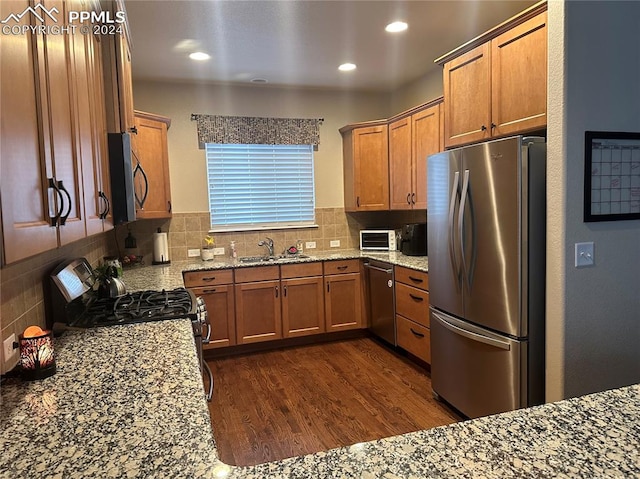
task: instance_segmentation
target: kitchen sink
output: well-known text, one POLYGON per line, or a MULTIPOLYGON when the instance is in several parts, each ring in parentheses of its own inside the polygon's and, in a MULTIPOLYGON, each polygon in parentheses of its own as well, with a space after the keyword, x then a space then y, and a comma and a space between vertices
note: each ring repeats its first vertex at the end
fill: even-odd
POLYGON ((267 256, 253 256, 241 257, 237 260, 242 263, 259 263, 279 261, 294 261, 300 259, 306 259, 311 257, 307 255, 302 254, 298 255, 289 255, 267 256))

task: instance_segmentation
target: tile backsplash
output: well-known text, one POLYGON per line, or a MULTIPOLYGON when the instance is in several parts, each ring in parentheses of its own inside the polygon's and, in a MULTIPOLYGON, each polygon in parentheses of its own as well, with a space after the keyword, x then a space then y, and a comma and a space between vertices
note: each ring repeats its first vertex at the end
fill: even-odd
MULTIPOLYGON (((44 288, 50 272, 63 260, 79 257, 86 257, 94 268, 102 261, 103 257, 115 254, 115 244, 113 231, 93 236, 3 267, 0 271, 0 298, 1 302, 0 323, 1 337, 3 341, 13 333, 17 335, 23 332, 28 325, 46 326, 44 288)), ((0 360, 0 371, 4 374, 7 370, 12 368, 13 364, 6 365, 3 351, 0 360)))
MULTIPOLYGON (((422 222, 426 221, 426 211, 403 211, 346 213, 343 208, 317 208, 316 213, 316 227, 309 228, 251 231, 214 233, 216 247, 225 247, 225 255, 228 255, 230 242, 235 241, 238 256, 248 256, 266 254, 265 248, 258 246, 258 242, 268 236, 274 240, 276 254, 282 253, 288 247, 296 244, 297 240, 316 242, 316 249, 304 251, 311 254, 315 251, 350 249, 359 247, 359 230, 369 228, 400 228, 404 223, 422 222), (329 243, 333 240, 340 240, 340 247, 332 248, 329 243)), ((122 252, 125 239, 129 231, 136 238, 137 250, 132 253, 143 255, 146 264, 150 264, 153 256, 153 234, 158 228, 168 233, 171 260, 183 260, 188 258, 187 254, 189 249, 198 249, 202 246, 204 237, 209 233, 210 221, 208 212, 197 212, 193 213, 174 213, 170 220, 145 220, 118 227, 118 245, 122 252)))

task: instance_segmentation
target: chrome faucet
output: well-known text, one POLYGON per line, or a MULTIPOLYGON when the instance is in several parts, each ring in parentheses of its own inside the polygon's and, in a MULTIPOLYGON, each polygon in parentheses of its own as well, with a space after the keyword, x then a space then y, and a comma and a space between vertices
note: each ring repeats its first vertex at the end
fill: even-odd
POLYGON ((273 239, 267 237, 265 240, 263 240, 259 241, 258 246, 266 246, 268 250, 269 254, 269 256, 274 256, 274 243, 273 239))

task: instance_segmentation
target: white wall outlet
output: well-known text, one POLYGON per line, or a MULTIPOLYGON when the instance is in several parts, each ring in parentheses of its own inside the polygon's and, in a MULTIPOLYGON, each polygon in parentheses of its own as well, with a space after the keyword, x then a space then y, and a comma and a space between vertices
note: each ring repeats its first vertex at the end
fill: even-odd
POLYGON ((188 257, 199 257, 200 255, 200 250, 198 249, 188 249, 188 257))
POLYGON ((17 363, 19 347, 14 349, 13 345, 17 341, 16 336, 13 332, 8 338, 3 341, 3 353, 5 364, 6 370, 10 369, 17 363))
POLYGON ((218 248, 214 248, 213 254, 217 256, 218 255, 224 255, 225 253, 225 248, 223 247, 216 247, 218 248))
POLYGON ((582 267, 593 266, 595 263, 594 246, 594 242, 586 242, 582 243, 575 243, 575 267, 578 268, 582 267))
POLYGON ((341 242, 339 241, 341 240, 331 240, 330 243, 330 247, 340 247, 341 242))
POLYGON ((314 241, 309 241, 305 243, 305 249, 315 249, 316 247, 316 242, 314 241))

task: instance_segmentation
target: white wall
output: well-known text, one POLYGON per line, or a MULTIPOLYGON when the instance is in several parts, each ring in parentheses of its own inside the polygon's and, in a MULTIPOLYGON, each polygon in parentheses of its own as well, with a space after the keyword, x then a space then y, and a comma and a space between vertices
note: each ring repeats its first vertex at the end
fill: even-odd
POLYGON ((551 0, 549 6, 548 179, 547 304, 547 400, 555 400, 640 382, 640 221, 583 223, 584 130, 609 131, 640 131, 640 41, 638 35, 638 22, 640 18, 640 2, 603 2, 551 0), (574 242, 595 241, 595 267, 580 269, 574 267, 574 242))
POLYGON ((211 84, 135 81, 134 86, 134 107, 138 110, 146 111, 171 117, 172 122, 168 134, 171 188, 173 209, 177 213, 208 211, 208 206, 204 152, 198 148, 195 122, 190 121, 190 114, 195 113, 221 115, 279 117, 325 118, 320 130, 320 146, 315 154, 316 208, 343 207, 342 142, 338 129, 347 124, 387 117, 388 113, 389 95, 380 94, 254 86, 235 86, 211 84))

